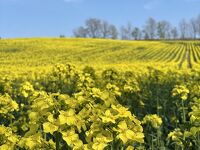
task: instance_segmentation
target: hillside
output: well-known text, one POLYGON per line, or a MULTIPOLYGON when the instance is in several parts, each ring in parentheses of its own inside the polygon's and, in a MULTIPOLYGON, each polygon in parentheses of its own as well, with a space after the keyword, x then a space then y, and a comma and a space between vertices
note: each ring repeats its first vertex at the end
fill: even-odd
POLYGON ((97 67, 114 66, 128 66, 149 65, 158 67, 159 66, 165 66, 179 68, 195 68, 200 62, 200 41, 126 41, 114 40, 92 39, 75 39, 71 38, 67 39, 63 38, 31 38, 29 39, 4 39, 0 40, 0 65, 1 69, 6 70, 10 70, 10 68, 21 69, 26 68, 45 67, 50 66, 57 63, 70 63, 78 65, 83 66, 87 65, 97 67))
POLYGON ((33 150, 37 149, 50 150, 60 150, 64 149, 69 150, 111 150, 118 149, 129 150, 138 149, 147 150, 172 149, 176 150, 189 149, 200 150, 200 144, 200 60, 200 42, 196 41, 120 41, 96 39, 66 39, 62 38, 52 39, 41 39, 16 39, 0 40, 0 135, 0 150, 33 150))

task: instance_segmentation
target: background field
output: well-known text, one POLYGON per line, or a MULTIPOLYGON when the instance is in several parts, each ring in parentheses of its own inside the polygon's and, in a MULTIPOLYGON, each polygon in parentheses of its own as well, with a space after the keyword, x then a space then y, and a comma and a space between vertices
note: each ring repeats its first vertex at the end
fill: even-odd
POLYGON ((135 149, 142 150, 200 150, 200 41, 128 41, 95 39, 39 38, 35 39, 4 39, 0 40, 0 140, 0 150, 63 150, 61 149, 70 150, 131 150, 135 149))
POLYGON ((21 71, 33 69, 39 67, 40 69, 45 68, 51 66, 56 63, 70 63, 75 64, 79 66, 83 66, 87 65, 92 66, 96 68, 116 67, 121 68, 127 68, 136 67, 141 68, 141 66, 153 66, 160 67, 169 68, 173 67, 179 69, 191 68, 195 68, 199 66, 200 62, 200 41, 126 41, 114 40, 92 39, 79 39, 45 38, 35 38, 37 39, 30 38, 32 39, 4 39, 0 40, 0 66, 2 70, 16 70, 16 69, 21 71))

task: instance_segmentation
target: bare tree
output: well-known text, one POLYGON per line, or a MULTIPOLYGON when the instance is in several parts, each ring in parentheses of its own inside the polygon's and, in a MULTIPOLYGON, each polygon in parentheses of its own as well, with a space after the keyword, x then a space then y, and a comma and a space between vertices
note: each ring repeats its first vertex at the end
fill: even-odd
POLYGON ((123 26, 121 26, 120 31, 122 41, 123 40, 127 40, 128 39, 127 34, 126 28, 123 26))
POLYGON ((110 33, 110 29, 109 28, 110 26, 108 22, 106 21, 102 21, 101 27, 102 33, 102 37, 104 38, 108 38, 110 33))
POLYGON ((157 34, 160 40, 161 39, 170 39, 171 37, 171 31, 170 33, 171 26, 169 22, 167 21, 161 21, 157 23, 157 34))
POLYGON ((157 24, 155 19, 151 17, 147 20, 145 27, 145 31, 147 35, 148 33, 148 37, 151 39, 155 39, 156 37, 156 30, 157 24))
POLYGON ((102 34, 102 27, 101 20, 95 18, 91 18, 87 20, 86 19, 85 25, 86 23, 86 27, 88 31, 89 37, 94 38, 101 38, 102 36, 101 32, 102 34))
POLYGON ((171 39, 171 33, 172 25, 169 23, 171 22, 165 21, 165 31, 166 37, 167 39, 171 39))
POLYGON ((126 40, 131 40, 132 36, 132 29, 133 31, 132 27, 133 28, 131 24, 132 23, 128 23, 126 26, 122 26, 121 29, 121 39, 126 40))
POLYGON ((92 18, 85 21, 85 26, 86 27, 82 26, 78 28, 73 31, 73 35, 76 37, 82 37, 87 38, 85 37, 96 38, 110 38, 114 39, 118 38, 118 33, 117 29, 114 25, 110 24, 106 21, 94 18, 92 18))
POLYGON ((126 24, 128 25, 126 27, 128 39, 131 40, 132 38, 132 33, 133 27, 131 23, 130 22, 126 24))
POLYGON ((102 21, 102 26, 101 24, 102 28, 102 34, 103 36, 101 37, 106 38, 116 39, 118 35, 117 29, 114 25, 110 24, 106 21, 102 21))
POLYGON ((184 19, 180 21, 179 26, 180 31, 181 35, 181 39, 185 39, 188 38, 188 24, 186 20, 184 19))
POLYGON ((128 40, 127 31, 125 27, 123 26, 122 25, 120 29, 121 39, 124 40, 128 40))
POLYGON ((141 39, 141 35, 142 37, 140 29, 137 27, 135 27, 132 32, 132 35, 135 40, 141 39))
POLYGON ((200 13, 197 17, 197 21, 196 19, 197 23, 196 21, 197 25, 197 28, 198 32, 197 30, 198 34, 198 38, 200 38, 200 13))
MULTIPOLYGON (((142 39, 146 39, 146 40, 159 38, 160 39, 175 39, 182 38, 180 39, 192 38, 197 39, 195 38, 200 38, 200 15, 195 18, 193 18, 188 21, 184 19, 179 22, 179 26, 177 27, 172 27, 172 25, 167 21, 161 21, 157 22, 154 18, 150 17, 146 22, 145 26, 144 26, 142 31, 141 29, 137 27, 133 28, 132 24, 131 23, 127 23, 127 25, 121 27, 119 32, 120 32, 121 39, 126 40, 136 39, 134 40, 142 39)), ((115 25, 109 23, 109 22, 95 18, 91 18, 85 21, 85 25, 78 28, 73 31, 74 36, 77 37, 81 37, 88 38, 86 37, 95 38, 106 38, 117 39, 118 37, 118 30, 115 25)))
POLYGON ((195 40, 197 35, 198 30, 198 26, 197 19, 193 18, 190 20, 190 27, 191 31, 190 31, 192 35, 192 36, 195 40))
POLYGON ((145 40, 149 40, 150 39, 148 33, 147 34, 146 30, 142 30, 142 38, 145 40))
POLYGON ((111 25, 109 26, 109 30, 110 38, 113 39, 117 39, 118 37, 118 32, 116 27, 114 26, 116 25, 111 25))
POLYGON ((178 39, 178 31, 176 27, 174 27, 171 29, 171 33, 172 39, 176 40, 174 39, 178 39))
POLYGON ((88 30, 85 28, 81 26, 81 27, 78 28, 73 31, 73 35, 76 37, 80 37, 84 38, 88 37, 88 30))
POLYGON ((160 39, 164 39, 165 37, 165 26, 163 22, 158 22, 157 27, 157 34, 159 38, 160 39))

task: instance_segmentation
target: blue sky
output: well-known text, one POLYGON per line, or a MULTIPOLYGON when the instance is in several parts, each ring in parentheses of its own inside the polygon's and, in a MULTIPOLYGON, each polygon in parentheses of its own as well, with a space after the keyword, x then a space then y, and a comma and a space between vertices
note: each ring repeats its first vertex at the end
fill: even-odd
POLYGON ((189 19, 197 16, 200 12, 200 0, 0 0, 0 36, 4 38, 25 37, 56 37, 62 34, 68 36, 72 36, 72 30, 77 27, 83 24, 86 19, 91 17, 95 17, 106 20, 114 24, 119 27, 127 23, 127 22, 131 22, 135 26, 143 26, 148 17, 153 17, 157 20, 169 20, 172 24, 177 25, 180 20, 184 18, 189 19))

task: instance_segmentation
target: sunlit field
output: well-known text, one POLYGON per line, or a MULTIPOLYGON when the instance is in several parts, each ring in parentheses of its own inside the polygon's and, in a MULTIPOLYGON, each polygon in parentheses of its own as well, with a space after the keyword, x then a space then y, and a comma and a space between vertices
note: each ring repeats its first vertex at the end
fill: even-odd
POLYGON ((58 38, 29 38, 24 39, 0 39, 0 150, 106 150, 131 150, 136 149, 141 150, 145 149, 152 150, 166 150, 170 149, 181 150, 191 149, 200 150, 200 41, 196 40, 184 41, 179 40, 159 41, 132 41, 100 39, 58 38))
POLYGON ((119 66, 119 68, 126 68, 134 66, 139 68, 143 66, 160 66, 165 68, 168 67, 173 67, 179 69, 191 68, 195 68, 199 65, 200 61, 200 41, 128 41, 116 40, 94 39, 63 39, 39 38, 37 39, 18 39, 0 40, 0 58, 0 67, 4 70, 10 70, 9 67, 23 71, 24 66, 30 68, 44 67, 51 66, 57 63, 71 63, 80 66, 84 66, 86 65, 93 66, 98 69, 111 66, 119 66))

